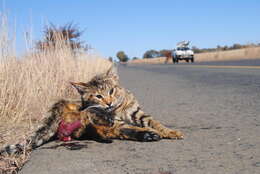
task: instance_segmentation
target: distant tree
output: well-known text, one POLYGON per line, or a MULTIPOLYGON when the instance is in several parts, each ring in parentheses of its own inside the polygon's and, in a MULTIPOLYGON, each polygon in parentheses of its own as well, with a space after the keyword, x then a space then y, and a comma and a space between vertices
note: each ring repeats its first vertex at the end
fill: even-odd
POLYGON ((219 45, 217 45, 217 49, 218 51, 222 50, 222 47, 219 45))
POLYGON ((197 47, 196 46, 192 46, 192 49, 194 53, 202 53, 203 51, 197 47))
POLYGON ((234 45, 230 48, 233 49, 240 49, 244 47, 240 44, 234 43, 236 44, 232 44, 234 45))
POLYGON ((144 53, 143 57, 144 59, 151 58, 159 57, 160 55, 161 54, 157 51, 152 49, 153 50, 149 50, 144 53))
POLYGON ((159 51, 159 56, 163 57, 167 57, 170 53, 171 55, 172 50, 164 49, 159 51))
POLYGON ((140 59, 138 57, 134 57, 131 59, 135 60, 140 59))
POLYGON ((161 57, 165 57, 166 59, 165 60, 165 64, 166 64, 171 61, 172 57, 172 50, 162 49, 164 50, 160 50, 159 52, 159 56, 161 57))
POLYGON ((111 62, 113 62, 113 58, 111 57, 110 57, 107 59, 111 62))
POLYGON ((223 48, 224 52, 226 50, 229 50, 229 47, 225 45, 223 48))
POLYGON ((127 55, 126 55, 124 51, 119 51, 119 53, 118 51, 116 55, 120 62, 127 62, 129 59, 127 55))
POLYGON ((61 44, 61 42, 64 42, 69 45, 70 48, 74 51, 81 49, 86 50, 88 49, 88 45, 84 44, 84 42, 80 40, 81 35, 82 37, 83 31, 80 31, 78 27, 72 23, 70 23, 63 26, 59 27, 58 27, 53 24, 51 24, 47 26, 45 26, 43 33, 44 33, 43 40, 37 42, 36 44, 36 48, 40 50, 44 50, 52 48, 55 48, 61 44))

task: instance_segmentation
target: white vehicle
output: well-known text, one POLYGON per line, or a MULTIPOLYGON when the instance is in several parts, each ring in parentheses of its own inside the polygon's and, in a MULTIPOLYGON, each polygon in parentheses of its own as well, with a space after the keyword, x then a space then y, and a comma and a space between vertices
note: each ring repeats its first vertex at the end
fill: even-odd
POLYGON ((190 42, 184 41, 177 43, 177 47, 172 53, 172 57, 173 63, 178 63, 180 59, 181 60, 186 60, 186 62, 190 62, 188 61, 194 62, 194 53, 188 46, 190 42))

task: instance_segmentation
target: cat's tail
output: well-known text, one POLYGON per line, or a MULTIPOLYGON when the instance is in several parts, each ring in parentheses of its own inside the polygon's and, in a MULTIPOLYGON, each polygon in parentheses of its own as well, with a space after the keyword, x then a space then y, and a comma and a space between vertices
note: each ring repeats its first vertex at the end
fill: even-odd
POLYGON ((35 132, 27 139, 22 143, 14 144, 6 146, 2 149, 0 149, 0 155, 5 154, 9 154, 20 153, 24 151, 25 150, 31 150, 36 148, 47 142, 52 138, 54 137, 57 131, 61 118, 61 116, 63 113, 67 103, 69 103, 65 100, 60 100, 52 106, 48 113, 48 114, 35 132))

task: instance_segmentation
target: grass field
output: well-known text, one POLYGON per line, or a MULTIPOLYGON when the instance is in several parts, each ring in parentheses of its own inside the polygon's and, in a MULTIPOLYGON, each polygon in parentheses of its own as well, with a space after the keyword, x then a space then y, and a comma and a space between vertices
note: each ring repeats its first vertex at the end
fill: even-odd
MULTIPOLYGON (((260 47, 250 47, 252 48, 247 48, 234 50, 224 51, 213 52, 205 53, 195 54, 195 61, 197 62, 201 62, 220 61, 241 60, 250 59, 260 59, 260 47)), ((138 63, 157 64, 161 64, 165 62, 165 57, 158 57, 160 58, 146 59, 139 59, 130 61, 129 63, 138 63)), ((171 62, 169 63, 172 63, 172 59, 171 62)))

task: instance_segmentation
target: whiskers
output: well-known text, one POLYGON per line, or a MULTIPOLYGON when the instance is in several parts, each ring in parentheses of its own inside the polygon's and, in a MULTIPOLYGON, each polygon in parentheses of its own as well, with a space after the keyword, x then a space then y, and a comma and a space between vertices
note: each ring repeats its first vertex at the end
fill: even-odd
POLYGON ((83 109, 82 111, 85 110, 94 111, 98 111, 102 110, 109 113, 113 112, 120 106, 124 99, 123 95, 122 97, 121 95, 116 102, 110 106, 108 107, 102 106, 104 105, 97 104, 91 105, 83 109))
POLYGON ((122 97, 121 95, 116 102, 116 104, 115 102, 112 106, 113 110, 112 111, 116 110, 122 103, 124 99, 123 95, 122 97))

